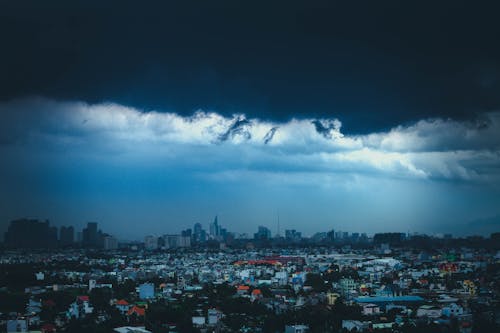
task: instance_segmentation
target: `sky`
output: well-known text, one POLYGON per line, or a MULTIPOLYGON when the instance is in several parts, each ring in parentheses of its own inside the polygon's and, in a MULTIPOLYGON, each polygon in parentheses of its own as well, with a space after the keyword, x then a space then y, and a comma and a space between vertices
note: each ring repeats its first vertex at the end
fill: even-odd
POLYGON ((370 233, 387 231, 466 234, 485 234, 500 230, 500 54, 498 12, 495 3, 364 1, 344 3, 325 1, 240 4, 232 1, 172 4, 155 2, 31 1, 0 1, 0 157, 0 223, 5 230, 10 220, 21 217, 48 219, 54 224, 83 227, 87 221, 97 221, 102 229, 121 238, 139 239, 146 234, 174 233, 200 222, 206 226, 218 214, 220 224, 232 231, 254 233, 258 225, 268 226, 275 234, 279 215, 281 229, 297 229, 307 235, 330 229, 370 233))

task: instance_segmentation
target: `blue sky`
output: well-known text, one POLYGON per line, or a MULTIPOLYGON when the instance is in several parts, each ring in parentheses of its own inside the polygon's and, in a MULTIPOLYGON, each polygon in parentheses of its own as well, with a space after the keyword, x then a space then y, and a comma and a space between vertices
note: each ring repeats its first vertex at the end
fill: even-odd
POLYGON ((4 120, 0 126, 1 153, 4 157, 1 169, 2 220, 6 221, 23 216, 49 219, 58 225, 71 224, 81 227, 88 221, 98 221, 103 229, 123 238, 132 238, 150 233, 157 234, 175 232, 199 222, 207 225, 217 213, 221 223, 232 231, 252 233, 259 224, 275 229, 278 213, 282 229, 295 228, 307 234, 332 229, 354 232, 403 231, 418 232, 487 233, 497 226, 475 226, 468 222, 497 216, 500 196, 500 113, 486 113, 473 120, 423 119, 411 124, 396 126, 390 130, 357 135, 343 133, 341 120, 334 118, 293 118, 284 122, 248 118, 243 114, 223 116, 214 111, 198 111, 189 116, 151 110, 147 111, 112 103, 89 104, 77 101, 59 101, 43 98, 26 98, 0 104, 0 110, 4 120))

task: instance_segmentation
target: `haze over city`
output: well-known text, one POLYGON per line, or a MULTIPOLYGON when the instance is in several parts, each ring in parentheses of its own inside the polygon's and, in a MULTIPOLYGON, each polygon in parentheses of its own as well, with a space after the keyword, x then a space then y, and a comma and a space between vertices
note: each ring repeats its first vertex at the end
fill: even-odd
POLYGON ((164 234, 202 223, 206 228, 215 215, 231 231, 253 233, 260 224, 276 232, 278 215, 282 229, 297 229, 308 235, 332 229, 371 233, 389 231, 488 235, 500 226, 500 94, 500 51, 495 11, 461 5, 433 4, 433 11, 409 5, 403 12, 380 3, 369 3, 363 12, 351 4, 267 5, 265 9, 212 6, 192 8, 171 4, 152 9, 125 2, 116 7, 90 3, 70 4, 59 2, 25 7, 16 2, 2 4, 0 36, 4 42, 0 56, 0 156, 0 219, 3 232, 11 220, 23 217, 50 220, 52 225, 74 225, 82 229, 91 220, 121 239, 142 239, 145 234, 164 234))

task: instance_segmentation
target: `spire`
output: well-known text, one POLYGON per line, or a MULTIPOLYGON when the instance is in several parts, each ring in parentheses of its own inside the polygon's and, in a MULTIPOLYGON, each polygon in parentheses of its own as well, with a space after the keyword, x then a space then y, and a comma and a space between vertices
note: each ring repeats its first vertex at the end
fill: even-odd
POLYGON ((280 224, 279 211, 277 214, 277 233, 276 237, 280 237, 280 224))

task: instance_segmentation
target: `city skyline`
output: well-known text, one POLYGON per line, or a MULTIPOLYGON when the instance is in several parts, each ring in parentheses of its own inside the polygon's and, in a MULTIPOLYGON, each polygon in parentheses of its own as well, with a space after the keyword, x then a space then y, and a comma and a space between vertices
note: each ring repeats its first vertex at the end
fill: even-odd
POLYGON ((172 3, 146 7, 126 2, 104 4, 56 1, 48 6, 29 1, 30 5, 3 1, 0 16, 0 38, 5 42, 0 58, 0 210, 0 232, 4 233, 10 220, 25 217, 47 219, 56 225, 83 225, 88 221, 98 221, 105 230, 127 240, 139 235, 172 232, 220 216, 226 229, 252 233, 262 224, 274 231, 278 211, 282 230, 295 229, 306 235, 331 228, 370 233, 390 231, 487 235, 500 229, 500 46, 496 42, 500 29, 492 8, 445 1, 438 4, 394 6, 387 3, 365 3, 361 11, 357 5, 328 2, 273 4, 249 7, 224 1, 196 6, 172 3))
MULTIPOLYGON (((184 247, 190 247, 197 244, 205 244, 210 241, 214 241, 218 243, 231 245, 236 240, 248 241, 277 240, 285 240, 291 244, 302 241, 312 241, 312 244, 320 243, 324 241, 331 242, 341 240, 356 243, 360 240, 367 241, 379 235, 403 235, 408 238, 421 236, 433 238, 450 239, 471 239, 479 237, 488 238, 498 234, 498 232, 480 234, 476 233, 470 234, 458 234, 451 232, 425 233, 408 231, 404 232, 396 230, 388 231, 378 231, 371 233, 334 227, 326 230, 317 230, 310 234, 304 233, 300 230, 286 228, 281 230, 277 223, 275 232, 269 227, 265 225, 259 225, 251 232, 244 232, 237 230, 229 230, 218 223, 218 214, 213 221, 208 223, 205 229, 203 224, 198 222, 181 229, 168 231, 164 230, 157 233, 150 233, 146 231, 142 234, 136 234, 134 238, 128 238, 120 237, 120 234, 108 234, 98 227, 99 222, 88 222, 79 229, 72 224, 60 225, 51 225, 49 220, 21 218, 10 221, 6 232, 1 234, 3 243, 7 247, 47 248, 75 246, 86 248, 93 248, 116 249, 119 243, 125 244, 134 243, 144 243, 147 250, 149 242, 154 242, 155 246, 148 249, 154 249, 161 247, 157 243, 161 239, 166 239, 170 237, 188 237, 190 242, 181 241, 184 247), (111 241, 112 247, 106 246, 111 241), (37 230, 34 234, 31 230, 37 230)), ((180 241, 174 240, 175 245, 180 241)))

